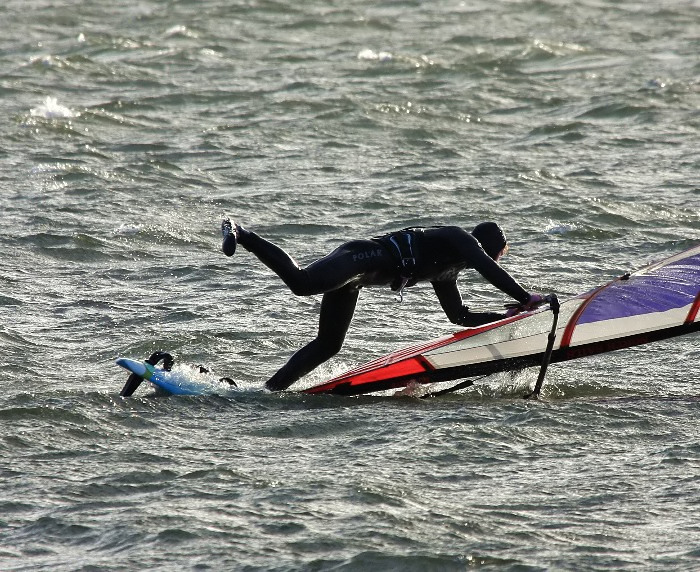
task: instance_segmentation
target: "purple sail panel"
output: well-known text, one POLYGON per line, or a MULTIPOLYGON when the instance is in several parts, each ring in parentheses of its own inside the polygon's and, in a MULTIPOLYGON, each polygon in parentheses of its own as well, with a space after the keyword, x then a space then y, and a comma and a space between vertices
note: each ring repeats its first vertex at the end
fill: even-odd
POLYGON ((700 290, 700 253, 695 253, 698 249, 693 249, 688 256, 665 264, 651 266, 648 271, 643 270, 626 280, 619 280, 612 283, 592 299, 576 322, 580 324, 665 311, 686 306, 693 303, 700 290))
POLYGON ((637 274, 643 276, 652 276, 670 282, 676 282, 680 284, 697 285, 700 281, 700 254, 659 267, 646 272, 643 271, 637 274))

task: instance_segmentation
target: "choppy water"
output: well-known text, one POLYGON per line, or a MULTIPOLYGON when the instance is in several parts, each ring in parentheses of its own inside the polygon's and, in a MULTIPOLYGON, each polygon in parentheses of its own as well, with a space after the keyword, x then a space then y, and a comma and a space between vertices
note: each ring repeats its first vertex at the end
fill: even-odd
MULTIPOLYGON (((255 391, 313 333, 319 298, 295 298, 245 251, 230 260, 219 254, 220 215, 230 213, 307 261, 343 241, 413 224, 473 224, 487 218, 501 221, 514 245, 504 265, 531 290, 575 294, 700 240, 699 136, 700 130, 700 6, 696 0, 639 3, 592 0, 381 2, 308 1, 64 2, 8 0, 2 6, 0 163, 0 568, 6 570, 464 570, 697 570, 700 566, 700 447, 697 335, 551 367, 542 403, 520 399, 535 373, 494 377, 466 392, 435 400, 311 397, 255 391), (113 364, 117 356, 142 357, 161 347, 188 364, 205 363, 250 389, 236 398, 162 398, 143 387, 131 400, 117 397, 126 376, 113 364)), ((451 331, 429 287, 417 287, 400 306, 389 291, 365 290, 343 353, 299 385, 310 384, 387 351, 451 331)), ((475 276, 465 276, 461 285, 476 307, 497 308, 504 298, 475 276)))

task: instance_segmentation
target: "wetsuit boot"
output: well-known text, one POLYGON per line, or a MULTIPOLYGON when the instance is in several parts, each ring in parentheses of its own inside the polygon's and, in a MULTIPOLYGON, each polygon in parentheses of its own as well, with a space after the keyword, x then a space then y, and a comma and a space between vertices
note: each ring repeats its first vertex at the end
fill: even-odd
POLYGON ((229 218, 224 218, 221 227, 223 237, 222 250, 226 256, 231 256, 235 253, 237 244, 237 229, 231 222, 229 218))

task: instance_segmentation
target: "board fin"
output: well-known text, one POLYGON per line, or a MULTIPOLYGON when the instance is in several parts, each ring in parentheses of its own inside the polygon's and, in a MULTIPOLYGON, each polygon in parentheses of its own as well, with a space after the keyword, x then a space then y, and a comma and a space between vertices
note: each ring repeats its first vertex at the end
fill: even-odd
MULTIPOLYGON (((239 387, 236 383, 232 378, 228 377, 223 377, 219 378, 220 383, 221 382, 227 383, 232 387, 239 387)), ((211 371, 206 367, 200 364, 200 365, 196 366, 199 368, 199 372, 207 374, 211 371)))

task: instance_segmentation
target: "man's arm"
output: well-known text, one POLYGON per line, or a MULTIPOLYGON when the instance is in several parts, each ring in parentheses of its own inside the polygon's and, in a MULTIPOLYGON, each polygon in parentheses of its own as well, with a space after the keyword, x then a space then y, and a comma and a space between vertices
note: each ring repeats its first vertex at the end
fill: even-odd
POLYGON ((461 238, 456 246, 460 249, 465 260, 469 261, 470 265, 494 286, 518 301, 522 304, 527 304, 530 298, 530 294, 504 269, 487 254, 481 247, 476 239, 470 234, 463 230, 464 234, 461 238))
POLYGON ((468 307, 464 304, 455 279, 447 281, 432 282, 433 287, 443 309, 448 318, 452 323, 467 327, 473 327, 499 320, 505 318, 505 314, 501 314, 493 312, 486 312, 482 313, 470 312, 468 307))

